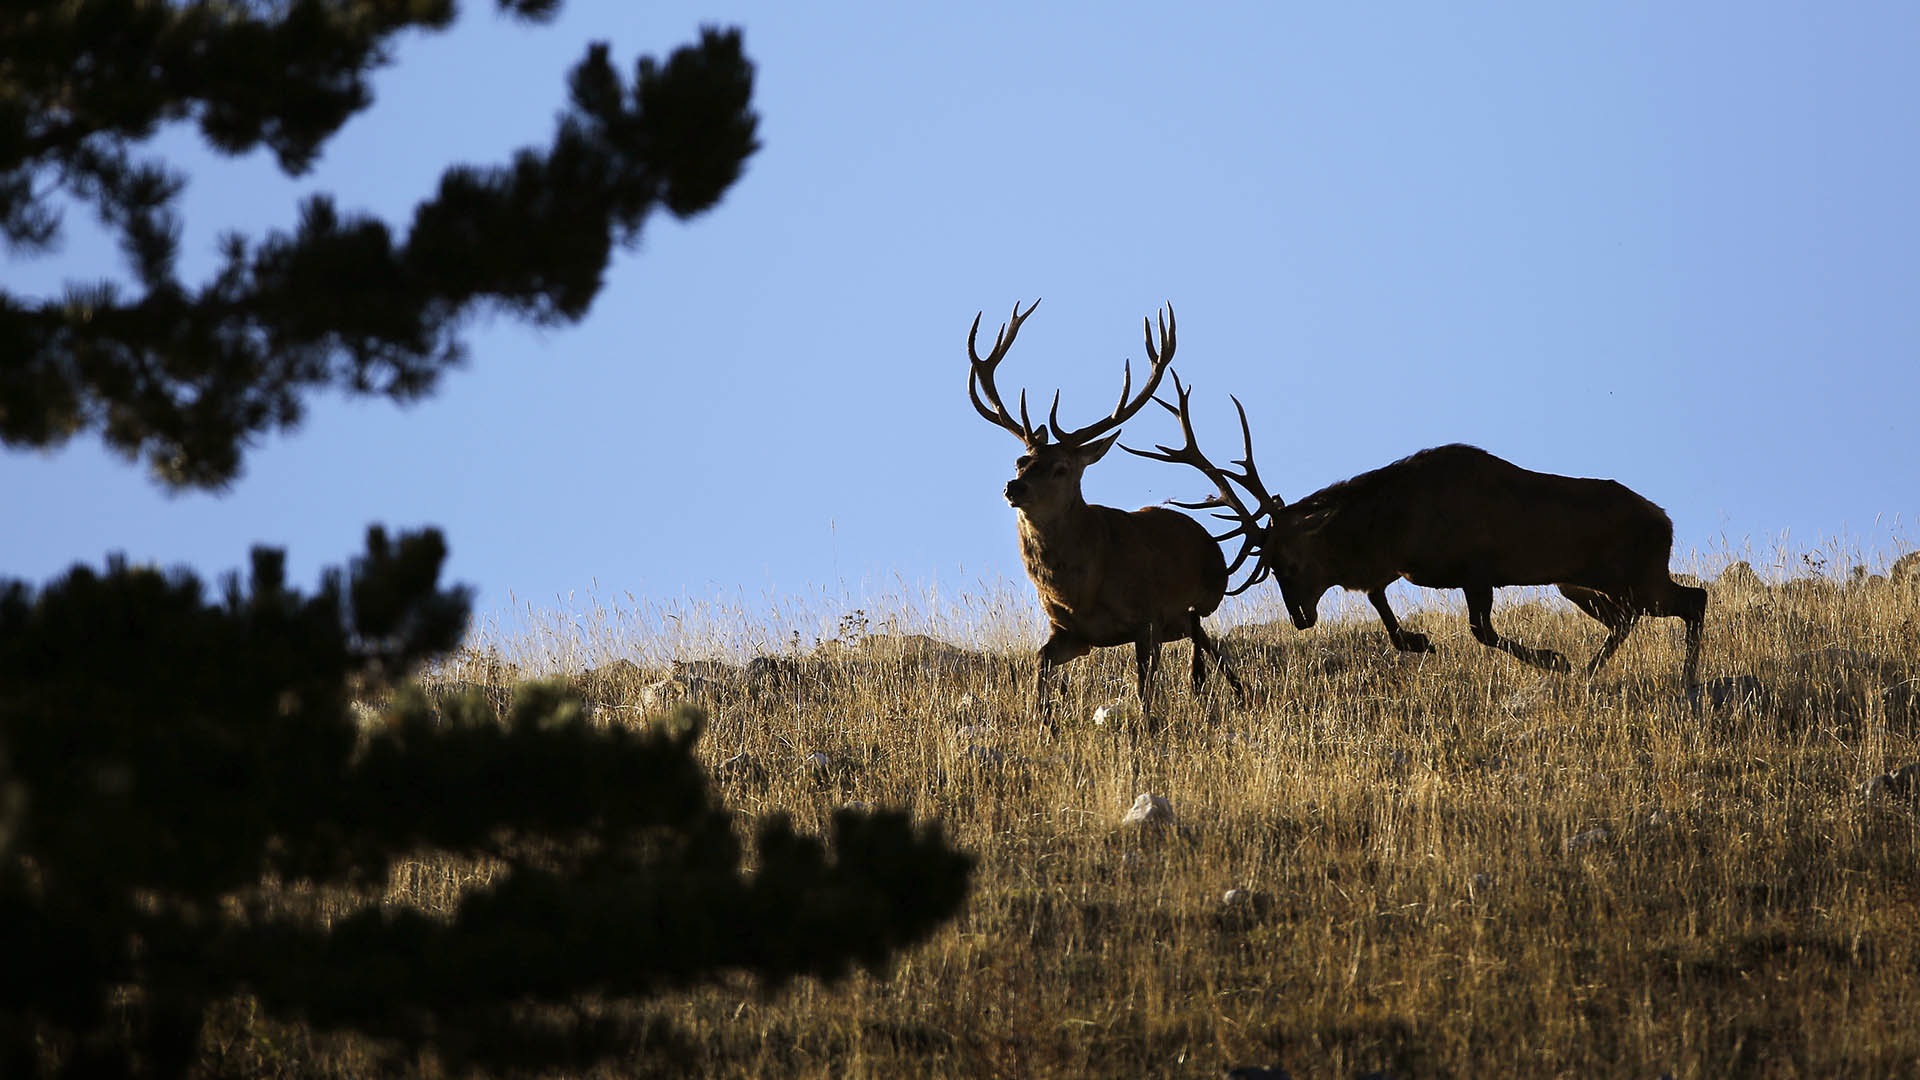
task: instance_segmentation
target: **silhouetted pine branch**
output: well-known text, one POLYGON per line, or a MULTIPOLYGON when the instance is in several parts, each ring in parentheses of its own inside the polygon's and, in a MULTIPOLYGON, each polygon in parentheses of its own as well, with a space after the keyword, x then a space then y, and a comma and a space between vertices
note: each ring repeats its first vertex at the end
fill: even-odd
POLYGON ((899 813, 840 812, 828 843, 798 834, 778 815, 759 824, 753 870, 693 751, 702 726, 696 712, 642 731, 591 723, 578 699, 555 685, 525 685, 504 720, 475 700, 435 713, 416 692, 363 734, 350 707, 350 688, 455 646, 464 628, 465 595, 436 587, 445 547, 432 531, 392 539, 372 529, 366 554, 308 598, 286 587, 279 552, 255 551, 250 581, 229 580, 213 600, 193 575, 111 564, 104 574, 80 568, 40 592, 12 582, 0 594, 0 739, 6 749, 8 821, 0 854, 0 1010, 11 1075, 36 1075, 35 1034, 61 1033, 94 1050, 65 1057, 70 1075, 136 1060, 159 1076, 190 1065, 207 1005, 245 991, 276 1016, 437 1048, 456 1060, 484 1045, 521 1062, 563 1050, 526 1016, 527 1004, 637 998, 738 970, 776 984, 799 975, 838 979, 857 965, 876 970, 958 911, 972 861, 899 813), (396 861, 433 853, 495 860, 503 869, 463 898, 449 919, 374 904, 328 921, 271 899, 275 887, 383 888, 396 861), (135 1036, 123 1046, 109 1036, 130 1013, 135 1036), (138 988, 136 1004, 114 1006, 116 989, 138 988))
MULTIPOLYGON (((548 148, 523 150, 501 167, 452 166, 403 232, 319 194, 303 202, 293 231, 224 238, 219 272, 196 286, 175 275, 180 222, 173 207, 186 178, 136 149, 166 122, 193 122, 216 149, 235 154, 265 145, 288 174, 304 172, 328 137, 371 101, 367 80, 402 30, 443 28, 455 14, 452 1, 309 0, 167 3, 151 0, 28 0, 0 19, 0 228, 16 255, 50 248, 60 233, 62 198, 82 202, 118 233, 138 290, 107 280, 72 284, 61 297, 25 298, 0 289, 0 439, 14 446, 47 447, 89 430, 128 456, 144 455, 166 485, 218 487, 237 477, 250 439, 298 423, 306 394, 328 387, 410 401, 430 391, 439 373, 462 360, 461 321, 486 308, 549 324, 581 319, 599 290, 613 247, 632 243, 657 207, 683 219, 715 205, 757 147, 751 70, 737 30, 710 29, 662 63, 643 57, 627 80, 614 69, 605 44, 594 44, 568 77, 570 100, 548 148)), ((503 0, 501 8, 531 19, 552 14, 558 0, 503 0)))

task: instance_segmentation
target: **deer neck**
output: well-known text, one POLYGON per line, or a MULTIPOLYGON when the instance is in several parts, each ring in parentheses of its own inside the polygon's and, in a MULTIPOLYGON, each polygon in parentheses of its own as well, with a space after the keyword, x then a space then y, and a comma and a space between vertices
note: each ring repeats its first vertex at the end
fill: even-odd
POLYGON ((1043 594, 1078 594, 1095 575, 1102 560, 1105 534, 1099 514, 1082 499, 1077 498, 1044 514, 1033 514, 1024 509, 1017 512, 1022 558, 1029 576, 1043 594))
POLYGON ((1036 537, 1042 545, 1051 546, 1077 540, 1090 525, 1095 516, 1083 496, 1076 492, 1069 498, 1052 507, 1016 508, 1016 514, 1023 541, 1036 537))

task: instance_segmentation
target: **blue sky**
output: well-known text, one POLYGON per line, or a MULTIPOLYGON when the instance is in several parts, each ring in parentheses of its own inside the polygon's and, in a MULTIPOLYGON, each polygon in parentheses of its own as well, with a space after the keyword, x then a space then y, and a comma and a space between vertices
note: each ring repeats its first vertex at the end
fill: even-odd
MULTIPOLYGON (((1063 391, 1062 419, 1082 425, 1112 407, 1123 359, 1141 365, 1140 318, 1171 299, 1180 314, 1178 362, 1216 461, 1236 449, 1229 391, 1249 407, 1263 476, 1289 499, 1435 443, 1470 441, 1531 469, 1619 479, 1669 510, 1682 552, 1807 550, 1841 539, 1881 559, 1919 542, 1920 478, 1913 420, 1920 393, 1919 7, 1910 4, 786 5, 571 0, 556 25, 527 29, 472 1, 452 32, 404 39, 370 109, 336 138, 313 174, 289 182, 262 156, 216 160, 179 131, 164 142, 193 177, 184 202, 188 277, 204 276, 221 230, 290 227, 302 195, 320 189, 400 225, 453 161, 491 163, 548 140, 568 69, 592 40, 608 40, 621 67, 693 39, 702 22, 740 25, 755 62, 764 148, 716 211, 684 225, 660 219, 614 267, 587 322, 555 331, 484 320, 469 335, 474 361, 419 406, 321 398, 300 431, 263 441, 232 491, 171 497, 84 437, 55 454, 0 454, 0 574, 40 581, 111 551, 212 574, 241 565, 250 544, 285 546, 301 583, 358 549, 367 523, 442 526, 453 548, 448 577, 476 586, 481 613, 575 596, 684 602, 896 587, 954 593, 1020 576, 1012 513, 999 496, 1019 446, 966 404, 965 330, 978 309, 990 331, 1017 299, 1046 298, 1001 371, 1002 390, 1063 391)), ((1088 472, 1088 498, 1125 507, 1205 493, 1197 474, 1115 453, 1088 472)), ((4 262, 9 288, 37 294, 121 268, 77 211, 59 257, 4 262)), ((1126 442, 1172 441, 1171 419, 1156 410, 1128 425, 1126 442)))

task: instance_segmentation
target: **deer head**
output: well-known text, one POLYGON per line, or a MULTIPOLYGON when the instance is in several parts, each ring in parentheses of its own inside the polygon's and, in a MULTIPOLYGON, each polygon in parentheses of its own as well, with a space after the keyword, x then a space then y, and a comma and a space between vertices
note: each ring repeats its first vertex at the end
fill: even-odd
POLYGON ((1105 455, 1118 438, 1118 428, 1147 404, 1171 363, 1176 345, 1176 325, 1170 303, 1159 318, 1160 347, 1156 350, 1152 322, 1142 319, 1146 348, 1152 372, 1138 396, 1132 393, 1130 361, 1123 370, 1123 387, 1118 404, 1108 417, 1076 430, 1065 430, 1058 419, 1059 395, 1056 391, 1046 424, 1035 427, 1029 417, 1025 393, 1021 391, 1018 420, 1003 403, 994 381, 996 369, 1007 354, 1023 322, 1039 304, 1038 299, 1023 312, 1016 302, 1010 321, 1002 326, 986 359, 977 353, 977 335, 982 314, 977 314, 967 339, 970 359, 969 398, 981 416, 1019 438, 1026 449, 1015 461, 1016 473, 1003 490, 1007 501, 1031 520, 1053 520, 1084 505, 1080 481, 1085 469, 1105 455))
POLYGON ((1243 437, 1243 457, 1233 462, 1237 470, 1216 466, 1200 451, 1190 417, 1190 391, 1174 373, 1177 405, 1156 397, 1156 402, 1178 417, 1184 442, 1178 449, 1158 444, 1153 452, 1124 447, 1129 453, 1151 459, 1193 466, 1215 483, 1217 493, 1197 502, 1172 502, 1182 508, 1215 510, 1217 518, 1235 523, 1233 528, 1213 538, 1220 542, 1241 537, 1241 548, 1229 566, 1229 577, 1251 560, 1254 571, 1226 595, 1237 595, 1270 576, 1275 578, 1296 628, 1307 629, 1317 620, 1316 600, 1331 585, 1311 543, 1294 528, 1280 527, 1279 518, 1286 502, 1268 491, 1254 464, 1250 430, 1245 410, 1237 395, 1233 397, 1243 437))

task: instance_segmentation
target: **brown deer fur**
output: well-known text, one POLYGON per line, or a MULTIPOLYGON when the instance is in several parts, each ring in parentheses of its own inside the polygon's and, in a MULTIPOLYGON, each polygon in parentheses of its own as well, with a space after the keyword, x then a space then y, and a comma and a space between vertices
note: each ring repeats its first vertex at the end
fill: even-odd
POLYGON ((1161 327, 1161 350, 1155 351, 1151 324, 1147 329, 1147 348, 1154 372, 1136 399, 1123 390, 1120 404, 1109 418, 1076 431, 1061 431, 1056 408, 1050 418, 1059 442, 1049 442, 1047 425, 1034 428, 1027 420, 1023 396, 1019 421, 1000 403, 992 375, 1025 317, 1016 304, 1012 321, 1004 327, 986 361, 974 352, 979 316, 969 337, 971 398, 982 416, 1020 437, 1026 447, 1003 494, 1016 511, 1023 563, 1047 614, 1051 633, 1039 651, 1034 698, 1043 714, 1049 707, 1049 670, 1097 648, 1133 644, 1142 714, 1152 714, 1151 687, 1162 642, 1192 639, 1191 681, 1196 693, 1205 681, 1205 659, 1210 656, 1238 695, 1244 691, 1200 622, 1218 607, 1229 581, 1224 557, 1205 527, 1187 515, 1158 506, 1129 512, 1085 502, 1080 485, 1084 470, 1105 455, 1119 436, 1110 432, 1145 404, 1173 356, 1175 340, 1171 308, 1161 327))

